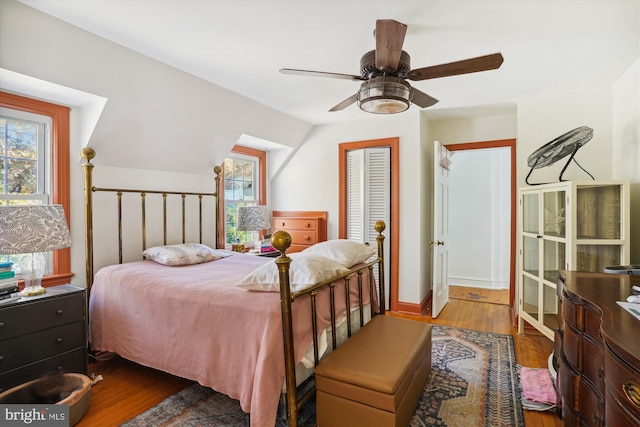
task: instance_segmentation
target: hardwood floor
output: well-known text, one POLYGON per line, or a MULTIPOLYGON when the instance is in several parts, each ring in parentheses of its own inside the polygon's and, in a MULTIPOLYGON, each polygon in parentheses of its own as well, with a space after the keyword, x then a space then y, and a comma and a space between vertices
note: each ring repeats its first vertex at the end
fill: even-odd
POLYGON ((462 286, 450 286, 449 291, 449 299, 459 299, 482 302, 506 305, 509 304, 509 289, 500 290, 477 288, 462 286))
MULTIPOLYGON (((102 375, 104 379, 93 386, 90 408, 87 413, 76 426, 81 427, 114 427, 135 416, 189 385, 191 381, 138 365, 116 357, 108 361, 90 363, 88 372, 102 375)), ((537 333, 529 332, 525 335, 518 335, 516 329, 511 326, 509 306, 468 300, 451 299, 436 319, 426 316, 407 315, 394 313, 393 315, 438 324, 497 333, 513 335, 517 361, 520 365, 530 367, 546 367, 548 358, 552 351, 553 343, 545 337, 537 333)), ((562 421, 552 412, 541 413, 533 411, 524 411, 525 426, 530 427, 562 426, 562 421)))

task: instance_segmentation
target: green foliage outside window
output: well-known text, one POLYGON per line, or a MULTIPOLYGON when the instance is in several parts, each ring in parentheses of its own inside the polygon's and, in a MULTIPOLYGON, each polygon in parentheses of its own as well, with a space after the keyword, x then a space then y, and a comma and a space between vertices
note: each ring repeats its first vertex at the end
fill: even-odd
POLYGON ((257 164, 256 160, 240 158, 226 158, 224 164, 224 189, 225 211, 225 229, 226 233, 225 240, 226 244, 243 243, 249 243, 257 240, 257 232, 253 231, 237 231, 238 206, 250 206, 258 204, 258 200, 256 180, 257 174, 257 164))
POLYGON ((0 118, 0 189, 3 194, 37 194, 37 169, 38 129, 37 125, 31 123, 0 118))

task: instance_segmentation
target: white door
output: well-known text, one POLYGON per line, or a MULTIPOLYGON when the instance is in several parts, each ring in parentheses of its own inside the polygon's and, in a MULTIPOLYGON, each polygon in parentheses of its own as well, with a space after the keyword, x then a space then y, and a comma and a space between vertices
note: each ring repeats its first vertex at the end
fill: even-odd
POLYGON ((434 141, 434 183, 433 187, 434 203, 434 224, 433 239, 430 243, 433 255, 432 300, 432 317, 437 317, 440 312, 448 302, 449 295, 448 247, 447 243, 448 233, 449 189, 448 181, 449 179, 450 153, 439 141, 434 141))
MULTIPOLYGON (((386 308, 389 309, 390 247, 390 233, 391 227, 390 220, 391 190, 390 147, 377 147, 348 151, 347 156, 347 239, 367 243, 377 249, 375 222, 381 219, 388 226, 383 233, 385 237, 383 246, 384 258, 386 308)), ((377 284, 380 283, 377 269, 373 269, 377 284)))

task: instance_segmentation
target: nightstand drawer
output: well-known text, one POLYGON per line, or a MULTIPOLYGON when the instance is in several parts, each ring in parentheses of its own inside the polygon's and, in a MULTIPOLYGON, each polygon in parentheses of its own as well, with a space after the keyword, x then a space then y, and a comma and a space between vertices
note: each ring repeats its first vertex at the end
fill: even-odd
POLYGON ((80 347, 84 347, 84 324, 82 320, 76 322, 67 324, 2 341, 0 353, 0 372, 5 372, 26 364, 80 347))
POLYGON ((282 229, 286 231, 291 232, 290 230, 317 230, 317 219, 304 219, 296 218, 298 219, 288 218, 273 218, 273 223, 272 227, 275 229, 282 229))
POLYGON ((37 309, 30 303, 16 305, 4 308, 0 312, 0 341, 55 326, 84 319, 84 294, 79 292, 74 294, 48 299, 33 301, 37 305, 37 309))
POLYGON ((84 346, 67 352, 14 369, 4 373, 0 374, 0 393, 24 382, 26 377, 32 379, 47 375, 66 372, 86 373, 86 355, 84 346))

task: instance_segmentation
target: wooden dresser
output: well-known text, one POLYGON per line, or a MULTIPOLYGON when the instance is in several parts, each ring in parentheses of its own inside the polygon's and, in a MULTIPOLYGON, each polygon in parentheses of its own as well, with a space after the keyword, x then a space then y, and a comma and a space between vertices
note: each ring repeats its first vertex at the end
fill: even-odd
POLYGON ((281 230, 287 231, 292 237, 292 243, 288 253, 299 252, 316 243, 327 240, 327 211, 273 211, 272 216, 272 233, 281 230))
POLYGON ((640 426, 640 321, 618 305, 615 301, 624 301, 631 292, 631 284, 640 285, 640 276, 568 271, 561 271, 557 289, 560 315, 555 337, 555 354, 558 365, 558 407, 564 419, 565 426, 640 426))

